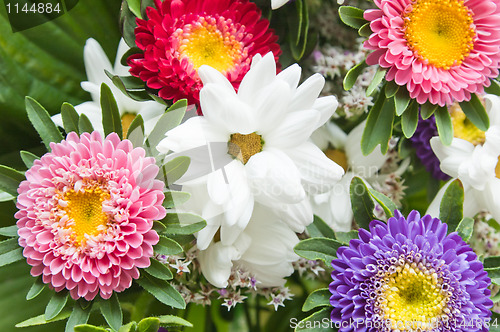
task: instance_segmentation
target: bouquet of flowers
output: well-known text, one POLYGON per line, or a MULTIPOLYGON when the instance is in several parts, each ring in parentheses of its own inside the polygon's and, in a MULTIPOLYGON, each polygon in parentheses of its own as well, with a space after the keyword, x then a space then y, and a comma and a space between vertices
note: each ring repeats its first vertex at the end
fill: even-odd
POLYGON ((0 24, 4 32, 0 38, 0 111, 5 115, 0 123, 0 291, 1 325, 4 331, 146 332, 169 331, 500 331, 500 55, 500 0, 377 0, 373 1, 267 0, 5 0, 0 24))

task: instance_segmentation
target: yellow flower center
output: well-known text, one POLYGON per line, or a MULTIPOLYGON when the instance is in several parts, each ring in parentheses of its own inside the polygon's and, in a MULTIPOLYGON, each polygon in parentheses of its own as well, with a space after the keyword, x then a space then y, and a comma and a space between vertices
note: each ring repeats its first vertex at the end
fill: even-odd
POLYGON ((69 219, 69 227, 73 232, 71 237, 75 244, 79 246, 85 243, 86 239, 86 235, 90 236, 94 236, 106 230, 109 219, 109 215, 104 212, 102 206, 104 201, 109 199, 110 195, 100 187, 96 187, 92 188, 88 188, 83 191, 78 191, 71 190, 64 195, 64 199, 67 203, 67 205, 64 209, 69 219))
POLYGON ((442 280, 438 279, 437 274, 425 273, 417 267, 417 263, 406 263, 397 267, 396 272, 389 275, 385 278, 386 288, 379 300, 383 309, 383 319, 390 321, 391 325, 394 330, 416 330, 419 326, 421 331, 427 331, 432 329, 431 323, 435 324, 442 320, 442 316, 446 316, 449 311, 447 307, 449 296, 448 291, 444 290, 442 280))
POLYGON ((500 157, 499 155, 498 160, 495 170, 496 177, 500 179, 500 157))
POLYGON ((187 57, 196 70, 203 65, 207 65, 216 69, 222 73, 233 68, 237 61, 241 58, 242 48, 241 44, 230 31, 221 32, 216 25, 215 19, 206 18, 200 18, 200 22, 195 25, 189 25, 184 27, 183 32, 180 36, 181 40, 181 44, 179 48, 181 55, 187 57))
POLYGON ((404 16, 405 24, 405 37, 411 50, 423 61, 440 68, 448 69, 453 66, 461 64, 473 48, 474 40, 476 34, 474 30, 472 12, 464 5, 463 1, 457 0, 416 0, 412 5, 411 10, 404 16))
POLYGON ((122 115, 121 119, 123 135, 123 138, 126 138, 128 133, 128 129, 129 129, 131 124, 136 117, 136 114, 128 113, 126 113, 122 115))
POLYGON ((330 159, 340 166, 345 170, 343 171, 347 171, 348 167, 347 155, 344 151, 337 149, 326 149, 328 150, 324 151, 325 155, 330 159))
POLYGON ((475 145, 479 145, 485 143, 485 132, 479 129, 469 120, 461 109, 457 102, 450 107, 450 112, 453 126, 454 136, 455 137, 466 140, 470 142, 475 145))
POLYGON ((230 140, 228 143, 228 153, 239 160, 243 163, 246 164, 251 157, 256 154, 262 151, 263 143, 262 137, 254 132, 250 134, 245 135, 237 133, 231 135, 230 140))

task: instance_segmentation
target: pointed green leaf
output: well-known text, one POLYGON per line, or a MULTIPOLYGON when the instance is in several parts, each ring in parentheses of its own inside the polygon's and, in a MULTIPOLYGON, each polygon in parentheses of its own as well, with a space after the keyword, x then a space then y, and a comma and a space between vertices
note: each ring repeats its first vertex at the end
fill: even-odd
POLYGON ((132 99, 136 101, 150 101, 151 97, 147 91, 145 90, 145 86, 143 81, 138 78, 131 76, 120 76, 114 75, 106 71, 105 71, 108 76, 111 80, 114 85, 123 93, 132 99))
POLYGON ((0 192, 0 202, 4 202, 11 201, 15 199, 16 199, 16 197, 8 193, 1 191, 0 192))
POLYGON ((100 310, 103 316, 110 327, 115 331, 119 330, 122 325, 123 317, 121 306, 116 293, 112 293, 114 294, 108 299, 106 300, 100 299, 100 310))
POLYGON ((358 233, 360 233, 356 230, 351 230, 353 231, 345 232, 335 232, 336 237, 338 241, 345 245, 348 245, 351 239, 358 239, 358 233))
POLYGON ((0 190, 1 190, 13 196, 17 196, 17 190, 21 182, 25 180, 25 175, 22 173, 12 168, 0 164, 0 190))
POLYGON ((34 163, 35 160, 40 159, 39 157, 32 153, 27 151, 20 151, 20 155, 22 160, 28 169, 32 167, 34 163))
POLYGON ((470 101, 460 102, 460 106, 463 111, 469 120, 480 130, 485 131, 489 128, 490 123, 489 122, 489 118, 484 106, 476 94, 472 94, 470 101))
POLYGON ((154 221, 153 224, 153 228, 157 233, 161 233, 165 231, 166 229, 166 227, 162 222, 158 221, 154 221))
POLYGON ((187 107, 187 101, 183 99, 178 101, 168 109, 164 115, 162 115, 151 132, 147 138, 147 143, 150 148, 151 146, 151 155, 158 155, 156 148, 161 140, 165 139, 165 133, 179 125, 183 118, 185 114, 187 107))
POLYGON ((141 278, 137 280, 137 283, 161 302, 169 306, 180 309, 183 309, 187 306, 183 298, 178 291, 173 288, 168 282, 154 278, 146 274, 144 274, 141 278))
POLYGON ((66 133, 75 132, 79 135, 79 130, 78 126, 79 120, 79 116, 75 109, 71 104, 67 103, 63 103, 61 107, 61 115, 63 123, 63 126, 66 132, 66 133))
POLYGON ((309 295, 303 305, 302 310, 304 312, 306 312, 318 307, 327 306, 331 306, 330 302, 330 298, 332 295, 328 288, 321 288, 323 289, 318 289, 311 293, 309 295))
POLYGON ((80 299, 73 307, 73 311, 72 311, 66 324, 65 332, 73 332, 75 326, 87 323, 90 313, 92 305, 90 305, 85 301, 80 299))
POLYGON ((169 191, 165 192, 165 198, 163 204, 163 205, 166 209, 170 209, 181 206, 183 204, 188 201, 191 196, 191 194, 187 192, 177 191, 169 191))
POLYGON ((420 106, 420 111, 421 115, 424 120, 430 118, 434 113, 438 107, 438 105, 430 104, 432 103, 428 102, 420 106))
POLYGON ((489 94, 500 95, 500 84, 497 80, 493 79, 491 79, 491 85, 488 87, 486 87, 484 88, 485 92, 489 94))
POLYGON ((174 326, 178 326, 193 327, 193 325, 189 322, 179 317, 171 315, 163 315, 157 317, 160 321, 160 325, 166 327, 174 326))
POLYGON ((126 0, 128 4, 130 10, 133 14, 139 18, 142 18, 141 13, 141 1, 139 0, 126 0))
POLYGON ((368 189, 368 190, 372 198, 383 208, 384 212, 388 218, 393 217, 394 213, 394 212, 397 208, 396 204, 389 199, 388 197, 381 193, 371 188, 368 189))
POLYGON ((363 61, 359 63, 350 69, 347 73, 343 81, 343 86, 346 91, 350 90, 354 85, 357 79, 364 69, 368 66, 364 60, 363 61))
POLYGON ((143 118, 141 114, 138 114, 131 123, 127 131, 127 137, 129 137, 134 134, 135 131, 140 131, 143 137, 144 135, 144 122, 143 118))
POLYGON ((135 35, 134 31, 136 27, 136 17, 129 8, 128 4, 124 0, 121 7, 119 24, 122 35, 126 43, 130 47, 136 47, 135 40, 135 35))
POLYGON ((369 225, 372 220, 376 219, 373 213, 374 207, 374 203, 369 193, 369 191, 366 185, 362 179, 358 177, 354 177, 351 182, 350 187, 350 196, 354 218, 360 228, 368 229, 369 225))
POLYGON ((385 95, 387 98, 391 98, 392 97, 396 94, 399 89, 400 86, 398 85, 393 81, 390 81, 386 83, 385 91, 385 95))
POLYGON ((147 7, 151 7, 155 8, 155 5, 154 0, 142 0, 141 3, 141 11, 142 17, 147 17, 147 15, 146 11, 147 7))
POLYGON ((453 137, 453 126, 450 114, 447 107, 440 107, 436 110, 435 115, 436 125, 441 142, 445 145, 450 145, 452 141, 453 137))
POLYGON ((59 292, 56 292, 52 297, 47 305, 45 309, 45 318, 46 320, 50 320, 56 317, 63 309, 67 302, 68 296, 68 292, 64 292, 63 291, 59 292))
POLYGON ((189 167, 190 162, 190 158, 186 156, 179 156, 168 162, 164 166, 164 177, 166 185, 169 186, 173 184, 182 177, 189 167))
POLYGON ((11 251, 16 249, 19 248, 18 239, 16 238, 12 238, 0 242, 0 255, 11 251))
POLYGON ((386 74, 387 70, 387 69, 380 67, 379 66, 372 80, 366 90, 366 95, 369 96, 373 95, 377 88, 383 80, 386 74))
POLYGON ((339 9, 339 14, 342 21, 342 22, 351 27, 357 29, 359 29, 364 25, 369 22, 363 18, 364 11, 363 10, 355 7, 349 6, 341 6, 339 9))
POLYGON ((369 112, 363 133, 361 142, 362 154, 367 155, 373 151, 377 145, 381 144, 381 150, 384 155, 388 149, 388 143, 392 135, 392 131, 394 119, 395 108, 393 99, 384 100, 384 93, 380 93, 377 100, 369 112))
POLYGON ((485 257, 483 264, 485 269, 496 269, 500 268, 500 256, 491 256, 489 257, 485 257))
POLYGON ((160 236, 160 240, 159 241, 154 247, 155 252, 162 255, 175 255, 180 253, 184 250, 183 249, 177 242, 173 240, 163 236, 160 236))
POLYGON ((369 37, 373 33, 370 27, 370 23, 366 23, 358 29, 358 34, 362 37, 369 37))
POLYGON ((294 248, 296 254, 304 258, 311 260, 322 260, 329 266, 332 260, 336 258, 336 250, 344 245, 338 241, 332 239, 324 238, 311 238, 300 241, 294 248))
POLYGON ((21 248, 16 248, 16 249, 0 254, 0 267, 13 263, 20 260, 24 259, 23 253, 22 255, 23 249, 21 248))
POLYGON ((61 133, 52 120, 48 112, 35 100, 28 96, 25 98, 26 108, 27 114, 30 121, 40 136, 45 146, 50 152, 50 143, 53 142, 58 143, 62 141, 63 137, 61 133))
POLYGON ((79 132, 80 134, 86 132, 88 133, 92 133, 94 130, 92 124, 88 118, 85 114, 81 114, 79 120, 78 124, 79 132))
POLYGON ((416 130, 418 125, 419 105, 416 101, 412 101, 409 106, 407 110, 402 114, 402 126, 403 134, 404 134, 406 138, 408 138, 412 137, 416 130))
POLYGON ((440 204, 440 208, 439 219, 448 225, 448 233, 455 231, 463 217, 463 211, 464 189, 462 184, 460 180, 456 179, 450 183, 445 192, 440 204))
POLYGON ((314 218, 313 223, 307 226, 307 230, 310 236, 313 237, 323 237, 327 238, 336 239, 335 233, 334 232, 331 227, 324 222, 319 216, 315 215, 314 214, 314 218))
POLYGON ((155 259, 150 259, 150 263, 151 263, 149 267, 145 269, 145 271, 154 277, 163 280, 171 280, 173 277, 172 273, 168 267, 164 264, 155 259))
POLYGON ((109 330, 99 327, 87 324, 82 324, 74 327, 74 332, 108 332, 109 330))
POLYGON ((139 323, 138 323, 136 331, 139 332, 156 332, 159 330, 160 326, 160 322, 159 318, 155 317, 150 317, 142 319, 139 323))
POLYGON ((18 227, 15 225, 11 225, 13 226, 9 226, 0 228, 0 235, 8 237, 14 237, 18 236, 17 231, 18 231, 18 227))
POLYGON ((113 132, 117 133, 121 140, 123 132, 121 122, 121 118, 117 104, 115 99, 110 88, 103 82, 101 85, 101 96, 100 101, 102 112, 102 122, 105 135, 108 135, 113 132))
POLYGON ((16 324, 17 328, 33 326, 40 325, 42 325, 53 322, 63 320, 69 317, 71 313, 71 311, 67 310, 69 311, 64 311, 59 314, 59 315, 48 321, 45 319, 45 315, 43 314, 26 320, 20 323, 16 324))
POLYGON ((398 89, 395 95, 394 96, 395 107, 397 116, 401 116, 404 113, 408 106, 411 100, 408 93, 406 89, 398 89))
POLYGON ((38 277, 37 278, 31 287, 26 296, 26 300, 30 300, 38 296, 43 290, 45 286, 45 285, 42 281, 42 276, 38 277))
POLYGON ((466 217, 462 219, 458 225, 456 230, 465 242, 469 241, 473 233, 474 227, 474 219, 473 219, 469 217, 466 217))
POLYGON ((133 321, 121 327, 118 332, 136 332, 136 328, 137 324, 135 321, 133 321))
MULTIPOLYGON (((309 332, 332 332, 330 321, 331 321, 330 315, 332 308, 325 308, 316 312, 299 322, 296 327, 294 331, 309 332), (328 322, 328 324, 324 324, 324 322, 328 322)), ((332 330, 334 331, 337 329, 332 330)))
POLYGON ((188 213, 168 213, 164 221, 166 228, 163 233, 169 235, 187 235, 192 234, 201 230, 206 226, 206 221, 199 216, 194 214, 188 213))

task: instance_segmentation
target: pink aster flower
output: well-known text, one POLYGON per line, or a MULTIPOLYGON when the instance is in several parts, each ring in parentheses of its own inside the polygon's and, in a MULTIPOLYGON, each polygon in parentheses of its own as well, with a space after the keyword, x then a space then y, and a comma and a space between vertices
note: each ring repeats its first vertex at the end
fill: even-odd
POLYGON ((199 104, 199 92, 202 86, 197 70, 203 65, 211 66, 219 71, 237 88, 243 77, 250 68, 252 58, 255 54, 273 52, 276 62, 281 52, 279 46, 276 42, 278 38, 269 27, 269 21, 261 17, 261 12, 255 4, 246 0, 221 0, 215 1, 193 0, 155 0, 156 9, 150 6, 147 10, 148 20, 137 19, 137 27, 135 31, 137 46, 144 52, 129 57, 128 63, 131 67, 130 73, 146 82, 148 87, 159 91, 158 95, 163 99, 176 101, 185 98, 192 104, 199 104))
POLYGON ((82 297, 91 301, 99 292, 102 298, 109 298, 114 291, 120 292, 130 287, 132 280, 139 277, 138 268, 148 267, 153 253, 153 247, 159 240, 158 234, 152 229, 153 221, 163 218, 166 212, 162 205, 164 197, 162 182, 154 179, 158 172, 154 158, 147 158, 143 148, 134 148, 129 140, 120 141, 119 136, 113 133, 103 140, 98 132, 81 134, 70 133, 65 140, 57 144, 51 143, 52 152, 47 153, 26 172, 26 180, 21 183, 18 192, 17 206, 19 210, 16 214, 19 238, 19 243, 24 249, 23 253, 31 267, 32 276, 42 275, 44 281, 57 291, 68 289, 73 299, 82 297))
POLYGON ((500 0, 373 0, 379 9, 365 11, 364 18, 372 23, 369 24, 373 33, 365 43, 365 47, 375 51, 369 55, 366 61, 369 65, 378 64, 384 68, 389 68, 385 79, 407 88, 411 97, 421 104, 428 102, 442 106, 450 105, 455 101, 469 100, 472 93, 482 93, 485 86, 490 86, 490 78, 498 77, 500 64, 500 31, 497 26, 500 21, 500 0))

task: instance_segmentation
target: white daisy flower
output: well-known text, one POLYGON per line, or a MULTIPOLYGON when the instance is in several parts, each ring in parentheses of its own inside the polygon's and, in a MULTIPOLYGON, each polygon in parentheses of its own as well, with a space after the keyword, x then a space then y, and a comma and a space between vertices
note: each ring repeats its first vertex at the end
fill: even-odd
POLYGON ((290 1, 291 0, 271 0, 271 7, 273 10, 277 9, 281 7, 290 1))
MULTIPOLYGON (((123 39, 120 40, 114 65, 112 66, 106 54, 98 42, 91 38, 87 40, 84 49, 84 62, 88 81, 81 82, 81 87, 91 94, 92 100, 75 106, 77 113, 86 115, 94 128, 102 134, 104 133, 102 122, 102 113, 100 103, 100 92, 101 84, 104 83, 110 88, 116 100, 122 119, 122 124, 125 132, 137 114, 143 116, 145 133, 147 136, 154 127, 160 117, 164 114, 166 107, 160 103, 153 101, 135 101, 120 91, 112 82, 110 78, 106 75, 105 70, 115 75, 122 76, 130 76, 128 66, 124 66, 119 62, 129 48, 123 39)), ((61 127, 63 126, 61 114, 57 114, 52 117, 54 123, 61 127)))
POLYGON ((441 170, 453 178, 440 190, 429 207, 427 214, 438 217, 440 204, 445 191, 450 183, 456 178, 460 179, 464 187, 465 194, 464 199, 464 216, 472 217, 481 211, 489 211, 496 220, 500 222, 500 166, 499 162, 500 152, 500 97, 493 95, 484 96, 486 110, 490 119, 490 128, 484 132, 475 127, 458 109, 452 109, 452 116, 454 128, 454 137, 450 146, 443 145, 438 137, 433 137, 430 142, 433 150, 440 161, 441 170))

